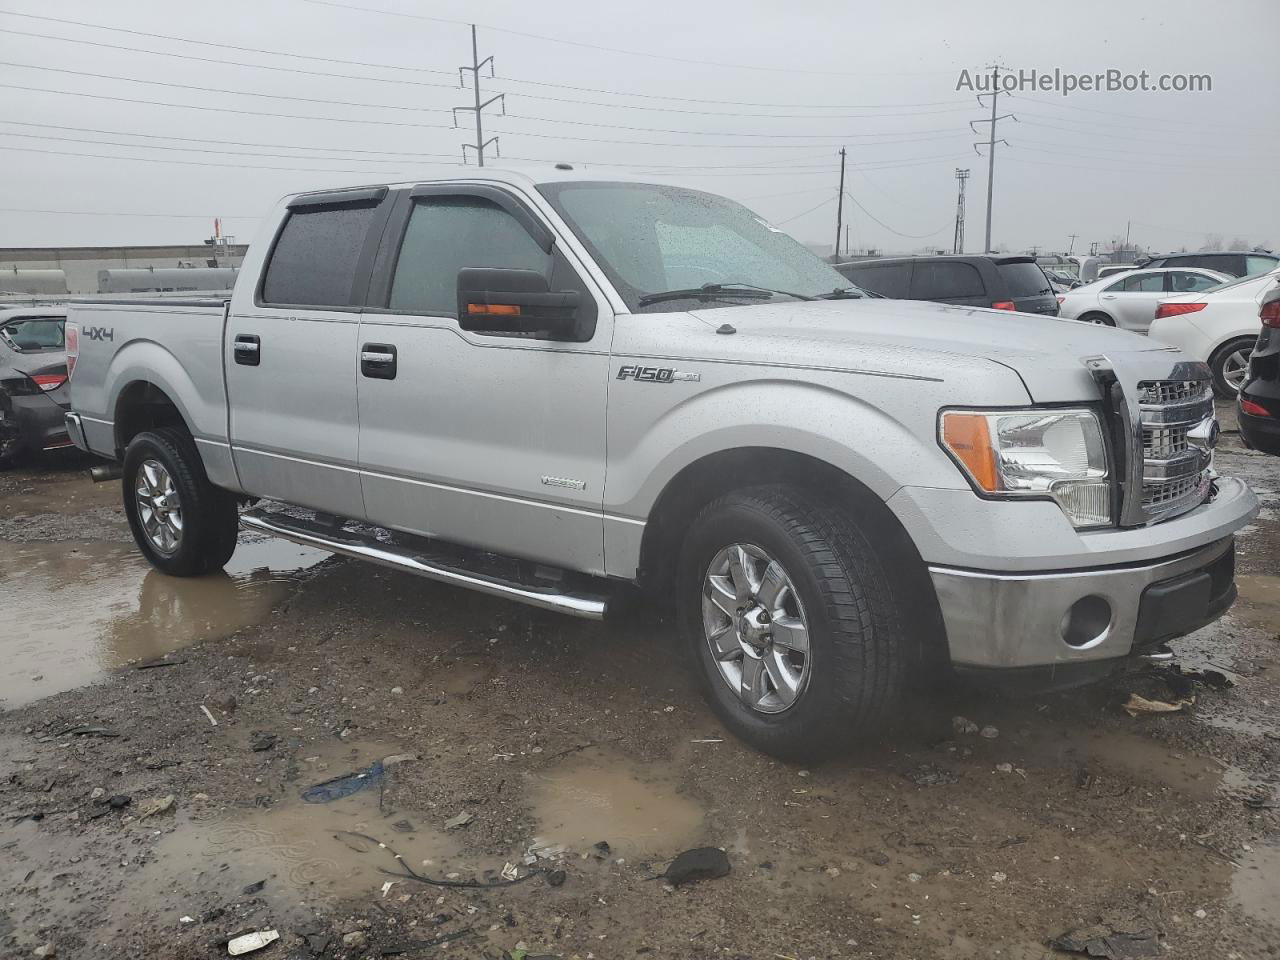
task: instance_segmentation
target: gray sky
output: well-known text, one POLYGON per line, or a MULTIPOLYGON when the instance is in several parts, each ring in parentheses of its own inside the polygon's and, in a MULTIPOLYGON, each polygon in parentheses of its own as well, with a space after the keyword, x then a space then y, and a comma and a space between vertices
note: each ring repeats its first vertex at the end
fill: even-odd
POLYGON ((211 5, 152 0, 0 0, 0 245, 197 242, 211 233, 214 215, 240 240, 252 239, 265 209, 282 194, 321 185, 413 179, 415 165, 457 157, 469 129, 451 129, 450 106, 469 102, 454 68, 470 59, 469 21, 479 23, 481 56, 494 55, 498 74, 481 89, 506 93, 507 118, 491 110, 485 131, 500 134, 502 156, 648 168, 741 200, 804 241, 833 241, 839 147, 848 147, 852 246, 897 250, 951 246, 957 166, 971 168, 966 249, 982 248, 987 160, 974 154, 968 122, 987 115, 971 93, 955 91, 960 69, 979 71, 994 60, 1014 69, 1211 74, 1212 93, 1025 93, 1000 100, 1020 120, 999 125, 1011 147, 997 149, 994 241, 1007 248, 1065 249, 1073 232, 1078 252, 1132 230, 1133 241, 1158 248, 1200 247, 1209 235, 1279 245, 1280 178, 1277 174, 1280 5, 1273 0, 1236 0, 1213 7, 1181 0, 1150 4, 915 1, 907 4, 812 0, 802 3, 649 0, 648 4, 511 0, 221 0, 211 5))

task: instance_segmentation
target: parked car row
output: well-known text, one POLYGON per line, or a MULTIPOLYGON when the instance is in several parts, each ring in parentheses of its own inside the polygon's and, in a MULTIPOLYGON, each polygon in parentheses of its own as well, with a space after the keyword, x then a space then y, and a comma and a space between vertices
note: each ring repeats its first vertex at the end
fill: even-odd
POLYGON ((910 299, 1032 313, 1057 315, 1058 303, 1049 279, 1033 256, 926 256, 853 261, 836 264, 835 269, 860 288, 893 299, 910 299))
POLYGON ((4 466, 26 450, 40 451, 72 446, 64 422, 64 413, 70 406, 64 332, 66 313, 65 306, 0 310, 0 466, 4 466))

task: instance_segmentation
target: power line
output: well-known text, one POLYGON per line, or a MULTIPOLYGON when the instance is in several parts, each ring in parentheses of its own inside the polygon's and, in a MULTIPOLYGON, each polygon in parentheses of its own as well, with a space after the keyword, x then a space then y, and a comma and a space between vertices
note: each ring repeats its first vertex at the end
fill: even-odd
POLYGON ((260 220, 262 215, 188 214, 141 212, 132 211, 126 212, 92 211, 84 210, 67 210, 32 208, 0 208, 0 212, 10 213, 65 215, 82 216, 136 217, 141 218, 206 219, 217 217, 227 220, 260 220))
POLYGON ((827 197, 817 205, 799 213, 781 220, 774 220, 770 222, 775 226, 780 226, 791 222, 816 211, 837 199, 833 197, 827 197))
MULTIPOLYGON (((611 90, 605 88, 540 81, 517 77, 502 77, 501 81, 539 87, 638 99, 731 106, 808 110, 895 109, 906 107, 948 106, 958 110, 960 106, 956 100, 920 101, 901 103, 840 104, 788 103, 730 100, 611 90)), ((454 84, 332 73, 197 56, 83 39, 7 29, 4 33, 165 57, 257 69, 291 72, 340 79, 454 89, 454 84)), ((87 22, 17 13, 0 10, 0 15, 8 15, 186 43, 282 57, 373 68, 454 76, 450 72, 395 64, 365 62, 224 44, 171 35, 149 33, 87 22)), ((622 104, 591 103, 597 106, 611 106, 623 109, 664 110, 669 108, 622 104)), ((586 101, 542 96, 521 92, 521 96, 558 102, 590 103, 586 101)), ((805 114, 800 116, 827 117, 827 114, 805 114)), ((688 111, 710 114, 714 111, 688 111)), ((744 116, 756 116, 752 114, 734 114, 744 116)))
POLYGON ((337 100, 329 98, 310 98, 213 87, 167 81, 148 80, 115 74, 106 74, 33 64, 0 61, 0 66, 6 66, 101 79, 105 79, 208 93, 214 93, 336 106, 416 112, 449 113, 446 108, 432 108, 337 100))
POLYGON ((0 150, 17 151, 39 154, 112 160, 125 160, 141 162, 162 163, 183 165, 210 166, 242 169, 275 170, 297 173, 316 173, 327 172, 367 174, 371 172, 401 175, 403 171, 375 171, 326 168, 301 168, 294 166, 285 167, 248 164, 229 164, 205 161, 193 161, 170 158, 138 157, 102 154, 76 153, 56 150, 0 145, 0 150))
MULTIPOLYGON (((491 31, 524 38, 617 54, 687 64, 767 72, 851 77, 875 75, 900 76, 904 74, 934 75, 953 72, 949 70, 906 71, 864 71, 858 72, 819 70, 727 62, 684 57, 618 48, 490 25, 484 25, 491 31)), ((369 7, 362 7, 333 0, 302 0, 312 4, 350 10, 365 14, 371 13, 416 20, 457 25, 466 25, 466 21, 369 7)))
POLYGON ((845 196, 869 218, 883 228, 897 236, 909 239, 924 239, 935 236, 947 229, 947 224, 937 230, 923 234, 910 234, 899 231, 890 226, 872 214, 850 193, 845 192, 845 196))

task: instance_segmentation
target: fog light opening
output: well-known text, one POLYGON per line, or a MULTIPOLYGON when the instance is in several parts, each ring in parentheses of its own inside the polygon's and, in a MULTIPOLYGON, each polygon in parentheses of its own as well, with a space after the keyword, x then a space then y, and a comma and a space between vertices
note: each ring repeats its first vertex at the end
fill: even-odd
POLYGON ((1064 614, 1060 629, 1064 642, 1075 649, 1086 649, 1103 641, 1109 631, 1112 615, 1110 603, 1103 597, 1096 595, 1090 595, 1077 600, 1064 614))

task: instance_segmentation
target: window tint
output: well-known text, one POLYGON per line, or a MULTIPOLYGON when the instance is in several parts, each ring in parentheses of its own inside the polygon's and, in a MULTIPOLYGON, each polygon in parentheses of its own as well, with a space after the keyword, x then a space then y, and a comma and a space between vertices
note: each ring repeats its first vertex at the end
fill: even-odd
POLYGON ((936 300, 951 298, 983 297, 986 292, 981 276, 976 268, 969 263, 938 261, 917 261, 914 266, 911 282, 911 295, 913 299, 936 300))
POLYGON ((1169 292, 1194 292, 1218 285, 1221 281, 1207 275, 1182 271, 1174 271, 1169 274, 1169 292))
POLYGON ((905 299, 909 296, 908 282, 911 266, 907 264, 888 265, 872 263, 864 264, 841 264, 841 273, 860 287, 889 298, 905 299))
POLYGON ((1164 292, 1164 275, 1157 273, 1137 273, 1123 278, 1122 285, 1118 288, 1124 292, 1133 293, 1164 292))
POLYGON ((1152 261, 1151 266, 1155 267, 1206 266, 1199 257, 1191 255, 1181 255, 1162 258, 1152 261))
POLYGON ((519 222, 491 201, 476 197, 432 197, 414 204, 398 257, 388 305, 391 309, 432 315, 457 316, 457 274, 464 267, 529 269, 546 275, 552 261, 519 222))
POLYGON ((357 263, 376 204, 369 203, 317 207, 304 207, 291 212, 277 240, 266 268, 262 290, 262 302, 289 305, 344 307, 350 305, 357 263))
POLYGON ((1052 289, 1040 266, 1033 262, 997 263, 997 269, 1009 288, 1009 297, 1016 299, 1020 298, 1052 295, 1052 289))
POLYGON ((1263 256, 1256 256, 1250 255, 1245 258, 1246 262, 1245 267, 1247 275, 1256 275, 1269 272, 1275 269, 1279 264, 1276 258, 1263 256))

